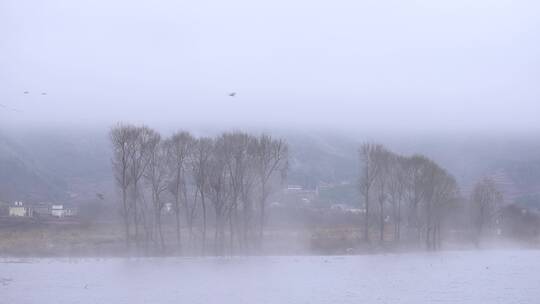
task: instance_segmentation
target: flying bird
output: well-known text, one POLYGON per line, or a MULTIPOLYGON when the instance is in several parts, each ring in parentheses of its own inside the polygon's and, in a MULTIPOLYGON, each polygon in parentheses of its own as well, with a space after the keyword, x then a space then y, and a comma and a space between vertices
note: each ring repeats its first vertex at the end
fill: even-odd
POLYGON ((41 95, 47 95, 47 93, 46 92, 42 92, 41 95))
POLYGON ((29 91, 24 91, 23 94, 29 94, 29 91))
POLYGON ((95 195, 99 198, 97 199, 104 200, 104 195, 102 193, 98 193, 95 195))
POLYGON ((229 94, 230 97, 235 97, 236 96, 236 92, 232 92, 230 93, 229 94))

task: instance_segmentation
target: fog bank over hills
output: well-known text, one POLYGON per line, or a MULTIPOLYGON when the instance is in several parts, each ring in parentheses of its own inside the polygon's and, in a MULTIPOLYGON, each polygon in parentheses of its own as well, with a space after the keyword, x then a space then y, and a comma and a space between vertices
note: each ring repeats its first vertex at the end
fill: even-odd
POLYGON ((147 2, 94 0, 81 3, 67 0, 39 1, 17 0, 0 3, 0 34, 3 38, 0 50, 0 167, 4 199, 56 197, 74 199, 112 188, 107 127, 118 121, 147 124, 165 134, 183 125, 199 134, 234 129, 264 129, 289 140, 292 153, 290 182, 313 188, 320 182, 354 181, 356 177, 356 147, 364 140, 379 142, 402 154, 423 153, 437 161, 455 175, 464 187, 483 174, 496 174, 499 179, 517 179, 531 189, 536 172, 524 173, 538 162, 540 95, 540 43, 539 2, 530 0, 470 1, 335 1, 276 0, 263 3, 238 0, 222 1, 215 0, 184 2, 173 1, 147 2))
MULTIPOLYGON (((491 175, 500 181, 508 197, 531 205, 540 204, 540 144, 538 135, 521 133, 484 135, 480 133, 465 135, 442 133, 392 133, 358 132, 301 128, 280 128, 270 129, 253 128, 245 130, 258 133, 263 131, 286 139, 290 147, 290 168, 287 183, 313 189, 322 183, 336 184, 347 183, 353 187, 357 180, 358 169, 357 148, 362 141, 380 142, 392 150, 407 155, 418 153, 424 154, 436 161, 455 176, 465 195, 473 182, 482 176, 491 175)), ((0 200, 56 201, 85 202, 96 200, 96 193, 103 193, 111 202, 115 198, 110 163, 110 146, 106 127, 85 128, 79 127, 49 128, 21 127, 11 125, 0 130, 0 200)), ((213 128, 187 128, 196 135, 212 135, 228 129, 213 128)), ((161 128, 165 136, 171 133, 175 128, 161 128)))

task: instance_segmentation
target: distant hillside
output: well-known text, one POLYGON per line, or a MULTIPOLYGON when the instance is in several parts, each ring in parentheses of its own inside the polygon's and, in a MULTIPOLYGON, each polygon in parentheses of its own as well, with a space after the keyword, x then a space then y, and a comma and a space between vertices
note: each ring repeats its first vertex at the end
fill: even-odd
POLYGON ((4 137, 0 136, 0 201, 27 200, 40 200, 38 199, 48 200, 62 197, 62 190, 65 186, 58 181, 45 174, 36 164, 26 151, 25 149, 4 137))
MULTIPOLYGON (((110 149, 106 129, 71 130, 67 129, 36 129, 28 128, 24 130, 1 130, 0 135, 0 200, 9 201, 18 199, 32 201, 54 200, 79 202, 95 199, 96 193, 104 193, 108 197, 115 197, 110 166, 110 149)), ((499 174, 512 190, 512 198, 532 206, 540 206, 540 144, 535 137, 521 137, 508 140, 501 136, 488 138, 476 137, 397 137, 381 136, 379 141, 394 151, 405 154, 422 153, 434 159, 455 176, 466 194, 477 179, 483 176, 499 174)), ((348 184, 342 196, 350 200, 354 195, 354 186, 357 180, 358 162, 357 150, 362 137, 329 132, 291 131, 279 131, 275 135, 287 138, 290 148, 290 168, 287 182, 314 190, 319 184, 348 184)), ((340 195, 335 191, 331 195, 334 199, 340 195)))
POLYGON ((321 135, 305 132, 307 133, 291 133, 283 135, 288 141, 290 148, 290 162, 289 183, 303 186, 304 188, 315 189, 321 182, 328 183, 339 183, 345 181, 353 181, 357 180, 358 162, 357 152, 358 146, 356 142, 348 138, 338 135, 321 135))
POLYGON ((5 131, 0 134, 0 200, 48 201, 52 200, 65 201, 94 196, 96 192, 110 192, 111 187, 110 160, 107 138, 104 134, 94 131, 90 132, 78 131, 73 133, 55 130, 11 130, 7 135, 5 131))

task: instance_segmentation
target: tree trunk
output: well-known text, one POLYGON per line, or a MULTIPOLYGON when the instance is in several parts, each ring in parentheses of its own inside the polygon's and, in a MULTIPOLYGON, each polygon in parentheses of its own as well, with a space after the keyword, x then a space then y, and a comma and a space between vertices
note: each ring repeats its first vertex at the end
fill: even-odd
POLYGON ((164 252, 165 248, 165 243, 162 229, 161 214, 161 210, 159 207, 158 210, 156 212, 156 220, 158 231, 160 243, 160 248, 161 252, 164 252))
POLYGON ((266 214, 265 215, 266 197, 267 193, 266 192, 266 184, 265 180, 262 184, 261 195, 260 217, 259 236, 259 241, 258 239, 259 245, 259 249, 263 248, 262 247, 262 243, 264 234, 264 225, 266 214))
POLYGON ((139 248, 139 227, 138 206, 138 195, 139 197, 138 191, 138 187, 137 182, 135 182, 133 192, 134 190, 133 205, 133 210, 134 230, 135 234, 134 236, 136 247, 139 248))
POLYGON ((384 201, 379 201, 380 209, 380 219, 379 217, 380 225, 380 242, 382 243, 384 240, 384 201))
POLYGON ((127 203, 127 189, 124 187, 122 190, 122 196, 123 206, 124 216, 123 214, 124 220, 125 236, 126 248, 129 249, 130 247, 130 228, 129 209, 127 203))
POLYGON ((181 234, 180 215, 178 203, 177 201, 177 206, 175 211, 176 223, 176 233, 178 250, 181 252, 182 246, 181 234))
POLYGON ((180 177, 181 175, 179 170, 176 171, 175 191, 174 195, 175 201, 175 210, 176 230, 176 234, 178 250, 181 252, 181 241, 180 210, 180 177))
POLYGON ((207 219, 205 198, 203 189, 200 190, 201 197, 201 201, 203 212, 203 218, 202 237, 202 255, 205 255, 206 247, 206 233, 207 219))
POLYGON ((365 205, 364 230, 364 241, 369 242, 369 189, 366 189, 365 200, 365 205))
POLYGON ((401 233, 401 203, 399 200, 397 203, 398 208, 397 209, 397 222, 396 239, 399 243, 400 239, 401 233))

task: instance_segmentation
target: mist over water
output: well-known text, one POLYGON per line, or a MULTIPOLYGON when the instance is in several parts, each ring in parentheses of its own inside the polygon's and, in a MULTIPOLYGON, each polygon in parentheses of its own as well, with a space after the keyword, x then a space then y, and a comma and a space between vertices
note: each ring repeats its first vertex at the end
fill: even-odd
POLYGON ((493 251, 489 252, 457 252, 393 255, 322 257, 275 257, 168 259, 55 259, 23 260, 3 259, 0 264, 1 277, 11 279, 0 287, 4 300, 8 303, 99 303, 108 302, 132 304, 141 303, 167 303, 179 301, 194 303, 364 303, 471 303, 535 303, 540 294, 538 287, 540 280, 536 274, 540 271, 537 261, 539 256, 537 251, 493 251))

